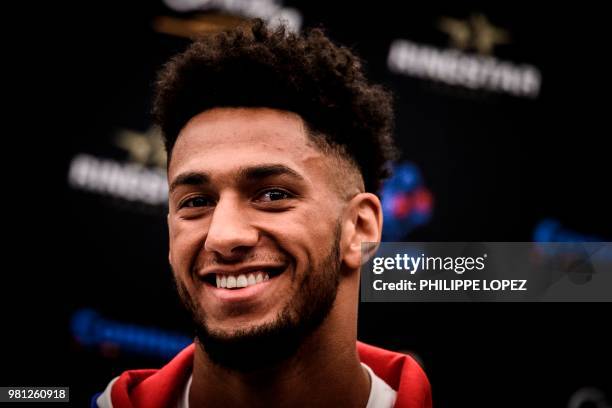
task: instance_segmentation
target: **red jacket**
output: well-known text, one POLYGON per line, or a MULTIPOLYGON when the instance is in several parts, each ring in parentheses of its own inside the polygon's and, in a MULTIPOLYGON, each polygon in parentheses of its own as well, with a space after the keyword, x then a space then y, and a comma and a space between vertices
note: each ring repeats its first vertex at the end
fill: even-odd
MULTIPOLYGON (((183 350, 166 365, 160 369, 129 370, 123 373, 112 386, 111 393, 113 408, 167 408, 175 405, 192 370, 194 350, 193 344, 183 350)), ((395 408, 431 408, 432 404, 430 386, 429 382, 423 370, 413 358, 407 355, 389 351, 362 343, 357 341, 357 348, 360 360, 371 368, 375 374, 397 391, 395 408)))

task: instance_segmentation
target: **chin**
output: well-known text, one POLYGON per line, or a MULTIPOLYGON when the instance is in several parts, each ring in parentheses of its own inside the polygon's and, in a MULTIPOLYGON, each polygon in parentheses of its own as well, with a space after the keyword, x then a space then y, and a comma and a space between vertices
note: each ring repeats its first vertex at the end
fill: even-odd
POLYGON ((256 317, 243 315, 225 318, 223 321, 212 323, 214 322, 207 322, 207 331, 225 337, 230 338, 240 334, 255 331, 264 327, 273 325, 278 319, 280 313, 267 313, 266 315, 258 318, 256 317))

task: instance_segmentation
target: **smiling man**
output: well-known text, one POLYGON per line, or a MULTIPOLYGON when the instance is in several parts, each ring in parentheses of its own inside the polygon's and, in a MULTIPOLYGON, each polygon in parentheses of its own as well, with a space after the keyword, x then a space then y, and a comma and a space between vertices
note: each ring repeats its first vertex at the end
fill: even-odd
POLYGON ((170 262, 180 297, 193 316, 196 341, 160 370, 131 370, 112 381, 94 403, 102 407, 248 407, 291 406, 378 407, 431 407, 431 394, 426 376, 413 358, 357 342, 357 313, 362 242, 379 242, 382 229, 382 208, 376 192, 387 173, 387 163, 393 156, 391 97, 387 91, 366 81, 359 61, 348 49, 334 45, 319 29, 302 36, 288 33, 282 28, 271 30, 258 20, 248 26, 198 40, 164 67, 159 77, 154 112, 165 138, 168 155, 170 262))

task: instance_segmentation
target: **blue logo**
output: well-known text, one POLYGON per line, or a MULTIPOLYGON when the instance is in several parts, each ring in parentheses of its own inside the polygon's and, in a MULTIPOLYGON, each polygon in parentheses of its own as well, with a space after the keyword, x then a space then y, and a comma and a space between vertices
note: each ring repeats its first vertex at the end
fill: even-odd
POLYGON ((433 196, 424 184, 420 171, 416 165, 407 162, 394 165, 393 176, 384 183, 381 193, 384 219, 383 241, 400 241, 416 228, 427 223, 431 218, 433 206, 433 196))

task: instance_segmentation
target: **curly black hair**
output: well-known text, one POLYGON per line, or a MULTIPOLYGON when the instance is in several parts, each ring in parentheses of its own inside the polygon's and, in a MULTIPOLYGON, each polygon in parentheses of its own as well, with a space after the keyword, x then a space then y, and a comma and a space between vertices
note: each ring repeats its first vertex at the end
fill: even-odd
POLYGON ((169 158, 180 131, 190 119, 203 111, 217 107, 264 107, 294 112, 301 116, 309 132, 309 137, 319 146, 326 145, 342 155, 361 172, 366 192, 377 192, 384 179, 390 175, 389 161, 396 158, 397 152, 393 139, 393 113, 391 93, 379 85, 369 83, 364 76, 361 60, 346 47, 336 45, 318 28, 312 29, 302 35, 291 33, 282 25, 274 29, 267 27, 262 20, 256 19, 247 25, 214 35, 196 39, 184 52, 173 57, 159 73, 153 106, 154 121, 160 126, 169 158))

